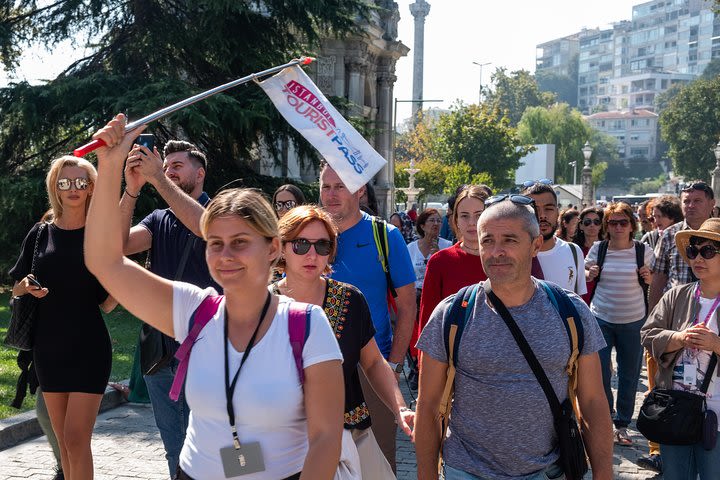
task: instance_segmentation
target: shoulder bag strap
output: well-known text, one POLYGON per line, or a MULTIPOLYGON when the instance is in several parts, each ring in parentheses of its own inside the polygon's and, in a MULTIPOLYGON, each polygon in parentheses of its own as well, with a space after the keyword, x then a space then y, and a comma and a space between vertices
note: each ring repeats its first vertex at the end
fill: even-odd
MULTIPOLYGON (((645 252, 645 244, 634 240, 634 242, 636 261, 637 268, 639 269, 643 267, 645 262, 644 256, 645 252)), ((637 277, 643 293, 643 297, 645 306, 645 315, 649 314, 648 294, 649 286, 644 280, 638 271, 637 277)))
POLYGON ((224 296, 220 295, 216 296, 211 296, 206 297, 193 313, 190 319, 189 325, 191 325, 188 335, 175 353, 175 357, 179 362, 169 395, 173 401, 177 401, 186 376, 189 363, 191 350, 201 331, 214 315, 215 315, 224 296))
POLYGON ((289 307, 288 316, 288 330, 292 352, 300 383, 302 386, 304 383, 304 372, 302 355, 304 346, 308 337, 310 329, 310 321, 312 309, 312 305, 298 302, 292 302, 289 307))
POLYGON ((543 369, 526 340, 520 329, 503 303, 494 293, 490 288, 490 283, 485 281, 485 291, 492 304, 498 312, 506 324, 534 374, 538 381, 548 401, 554 418, 557 419, 562 416, 560 403, 543 369))
POLYGON ((175 282, 180 280, 184 272, 190 252, 192 248, 195 243, 197 237, 191 232, 185 247, 174 278, 175 282))
POLYGON ((385 221, 379 217, 373 216, 372 218, 373 234, 379 256, 380 262, 386 277, 387 287, 391 294, 393 299, 397 297, 397 293, 393 285, 390 272, 389 259, 389 248, 387 230, 387 225, 385 221))
POLYGON ((46 227, 48 223, 42 222, 38 228, 35 241, 32 260, 31 265, 30 273, 34 275, 35 271, 36 261, 39 254, 39 247, 40 239, 42 232, 46 227))
MULTIPOLYGON (((578 255, 575 244, 571 242, 568 242, 569 247, 570 247, 573 258, 576 271, 576 277, 575 281, 574 292, 577 293, 579 288, 579 284, 580 276, 581 269, 578 263, 578 255)), ((584 265, 582 268, 583 276, 584 278, 584 265)))
POLYGON ((718 360, 717 354, 713 353, 709 362, 703 382, 699 390, 704 394, 707 392, 711 380, 718 360))

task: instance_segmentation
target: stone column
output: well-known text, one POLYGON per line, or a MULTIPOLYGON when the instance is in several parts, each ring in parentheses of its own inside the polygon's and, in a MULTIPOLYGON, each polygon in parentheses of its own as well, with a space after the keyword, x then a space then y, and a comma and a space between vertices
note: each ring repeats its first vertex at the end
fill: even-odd
POLYGON ((377 138, 377 151, 388 162, 376 176, 376 196, 378 200, 379 214, 387 218, 394 210, 394 162, 392 122, 393 108, 392 98, 393 92, 393 86, 397 77, 389 72, 378 73, 377 83, 378 89, 377 103, 378 109, 376 127, 378 131, 377 138))
MULTIPOLYGON (((429 14, 430 6, 425 0, 416 0, 410 7, 410 11, 414 18, 414 39, 413 62, 413 91, 412 100, 423 100, 423 69, 424 47, 424 29, 425 17, 429 14)), ((412 105, 413 124, 417 124, 418 118, 418 113, 422 108, 422 102, 414 102, 412 105)))
POLYGON ((362 82, 362 75, 363 65, 359 62, 352 61, 346 64, 346 68, 349 72, 348 77, 348 100, 354 104, 352 115, 361 115, 364 102, 364 86, 362 82))
POLYGON ((591 207, 595 205, 594 195, 592 181, 592 170, 590 166, 588 161, 586 159, 582 172, 582 197, 583 207, 591 207))

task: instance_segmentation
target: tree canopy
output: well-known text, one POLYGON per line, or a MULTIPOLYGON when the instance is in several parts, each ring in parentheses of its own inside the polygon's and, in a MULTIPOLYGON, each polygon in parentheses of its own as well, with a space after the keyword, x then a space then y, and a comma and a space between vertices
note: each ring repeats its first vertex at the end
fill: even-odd
POLYGON ((700 78, 685 86, 674 95, 660 116, 661 134, 663 139, 669 146, 668 154, 672 160, 675 172, 690 179, 708 179, 710 171, 714 168, 716 161, 713 151, 720 137, 720 75, 710 79, 700 78))
POLYGON ((501 67, 496 69, 491 78, 493 87, 487 94, 485 103, 489 105, 491 109, 497 109, 508 118, 511 126, 517 126, 523 114, 528 107, 541 106, 547 107, 555 103, 555 94, 547 91, 540 91, 538 84, 534 76, 526 70, 514 71, 508 74, 506 69, 501 67))

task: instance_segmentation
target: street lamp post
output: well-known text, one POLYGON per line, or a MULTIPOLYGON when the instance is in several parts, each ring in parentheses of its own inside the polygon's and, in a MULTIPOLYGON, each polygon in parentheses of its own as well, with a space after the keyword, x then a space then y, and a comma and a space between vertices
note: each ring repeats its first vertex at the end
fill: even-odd
POLYGON ((577 183, 577 161, 571 161, 573 162, 569 162, 569 165, 573 167, 573 184, 576 185, 577 183))
POLYGON ((479 86, 479 100, 478 104, 479 106, 482 102, 482 78, 483 66, 490 65, 493 63, 491 62, 481 63, 473 61, 472 63, 475 65, 479 66, 480 74, 479 81, 480 79, 479 86))
POLYGON ((716 166, 712 173, 712 187, 714 194, 716 206, 720 200, 720 140, 716 145, 713 151, 716 159, 716 166))
POLYGON ((592 171, 589 163, 593 150, 588 141, 587 140, 582 150, 584 158, 584 166, 582 172, 582 197, 583 207, 590 207, 595 205, 592 182, 592 171))

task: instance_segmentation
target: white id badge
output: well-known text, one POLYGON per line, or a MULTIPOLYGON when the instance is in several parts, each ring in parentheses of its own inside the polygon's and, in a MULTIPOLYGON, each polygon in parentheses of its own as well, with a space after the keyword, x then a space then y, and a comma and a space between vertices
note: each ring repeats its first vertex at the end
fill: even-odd
POLYGON ((220 454, 225 476, 226 478, 230 478, 260 472, 265 471, 265 466, 260 444, 259 442, 250 442, 242 444, 239 451, 232 446, 220 449, 220 454))
POLYGON ((691 386, 696 388, 697 380, 697 367, 693 364, 684 365, 683 372, 683 384, 691 386))

